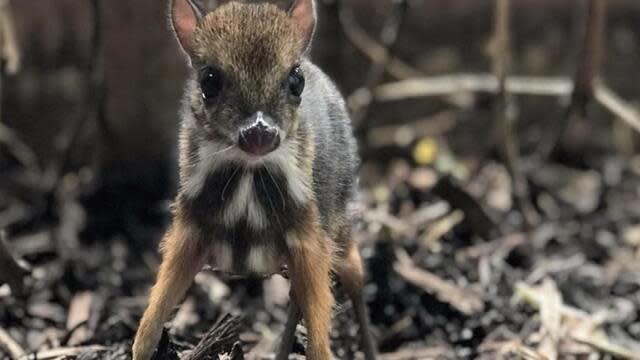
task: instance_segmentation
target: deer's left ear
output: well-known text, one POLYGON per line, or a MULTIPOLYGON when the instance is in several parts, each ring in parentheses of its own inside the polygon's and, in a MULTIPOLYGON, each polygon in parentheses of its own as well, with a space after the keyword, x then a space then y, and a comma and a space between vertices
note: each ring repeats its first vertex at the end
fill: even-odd
POLYGON ((294 0, 293 4, 290 7, 288 12, 290 17, 294 20, 302 32, 304 44, 303 52, 307 52, 310 47, 311 42, 316 26, 316 15, 315 0, 294 0))
POLYGON ((184 51, 189 55, 193 55, 194 38, 194 34, 197 24, 204 15, 204 9, 194 0, 170 0, 170 19, 172 27, 179 42, 184 51))

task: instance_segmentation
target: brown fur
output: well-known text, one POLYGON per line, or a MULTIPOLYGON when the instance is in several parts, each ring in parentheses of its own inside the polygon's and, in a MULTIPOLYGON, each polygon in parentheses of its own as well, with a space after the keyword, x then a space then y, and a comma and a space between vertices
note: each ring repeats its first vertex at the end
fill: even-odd
POLYGON ((187 90, 190 95, 190 107, 197 121, 207 132, 209 138, 222 142, 231 140, 235 134, 235 126, 244 119, 244 112, 265 111, 278 121, 278 125, 288 133, 295 132, 296 106, 292 106, 282 90, 291 68, 302 60, 305 43, 297 25, 286 13, 273 4, 263 3, 251 6, 237 2, 229 2, 209 13, 200 21, 195 29, 190 47, 185 50, 189 55, 193 66, 196 70, 206 65, 215 67, 221 71, 225 79, 225 89, 223 95, 219 100, 208 106, 204 105, 196 79, 191 80, 187 90), (229 119, 222 124, 216 119, 229 119))
POLYGON ((302 52, 302 39, 294 22, 279 8, 271 4, 264 4, 248 7, 243 4, 232 2, 222 6, 206 16, 196 30, 195 35, 194 61, 217 65, 230 79, 233 84, 238 84, 240 95, 249 104, 257 106, 269 106, 268 102, 275 96, 274 90, 280 88, 277 84, 281 83, 293 64, 298 61, 302 52))
MULTIPOLYGON (((312 83, 319 84, 327 80, 303 63, 316 20, 312 1, 296 0, 290 15, 271 4, 249 5, 234 2, 226 3, 197 21, 197 27, 188 30, 194 20, 174 17, 194 16, 173 0, 171 9, 180 11, 171 18, 179 40, 190 58, 194 72, 187 85, 180 154, 181 187, 176 203, 173 226, 168 230, 161 247, 163 259, 133 346, 134 360, 148 360, 159 340, 163 324, 185 294, 195 275, 208 260, 216 264, 217 247, 228 237, 253 240, 257 236, 265 237, 265 231, 239 237, 235 230, 227 237, 225 228, 213 220, 212 207, 224 204, 224 192, 234 175, 213 177, 214 186, 203 186, 198 190, 186 191, 200 169, 215 170, 205 166, 198 168, 202 161, 199 151, 201 144, 215 144, 223 148, 234 143, 238 128, 249 114, 259 111, 269 114, 290 139, 282 139, 294 147, 295 178, 288 178, 283 187, 293 179, 302 179, 305 184, 326 184, 316 188, 287 215, 276 214, 276 207, 271 207, 270 219, 291 218, 291 222, 269 246, 286 260, 292 285, 292 306, 278 360, 286 359, 293 343, 293 335, 300 318, 304 319, 308 332, 307 358, 313 360, 327 360, 331 358, 329 335, 334 300, 331 289, 331 274, 335 273, 353 302, 361 327, 367 360, 375 359, 375 350, 369 333, 365 304, 362 296, 363 270, 359 253, 351 237, 351 216, 343 203, 336 205, 338 200, 351 199, 350 193, 313 176, 333 176, 338 170, 348 169, 336 183, 351 186, 355 170, 356 155, 349 141, 352 137, 343 100, 337 91, 326 85, 310 86, 306 105, 321 110, 315 99, 329 97, 333 108, 310 114, 307 110, 306 123, 300 123, 301 103, 292 103, 286 81, 292 67, 302 62, 312 83), (214 100, 204 103, 197 72, 204 67, 216 67, 224 81, 224 90, 214 100), (329 162, 345 154, 350 154, 343 169, 333 167, 329 162), (333 131, 328 133, 326 128, 310 126, 309 121, 323 121, 333 131), (216 197, 198 197, 208 191, 216 197), (219 229, 223 229, 222 235, 210 235, 219 229), (328 174, 317 173, 318 166, 328 174), (208 199, 202 207, 199 200, 208 199), (342 134, 342 143, 336 140, 342 134)), ((250 243, 235 253, 252 248, 250 243)), ((285 197, 280 192, 285 210, 285 197)), ((277 187, 276 180, 269 175, 277 187)))
POLYGON ((157 277, 156 283, 152 289, 149 298, 149 304, 140 323, 133 346, 134 359, 149 359, 160 338, 164 322, 170 315, 174 308, 182 299, 192 282, 194 277, 202 268, 206 262, 209 250, 190 229, 177 215, 173 226, 168 230, 162 242, 161 250, 163 258, 157 277))
POLYGON ((327 359, 331 357, 329 338, 329 334, 332 312, 332 308, 334 301, 330 284, 330 274, 332 266, 332 256, 331 241, 322 230, 318 220, 317 210, 310 208, 308 220, 295 233, 298 243, 290 248, 289 264, 293 298, 301 309, 302 315, 308 330, 309 336, 307 355, 309 359, 327 359))

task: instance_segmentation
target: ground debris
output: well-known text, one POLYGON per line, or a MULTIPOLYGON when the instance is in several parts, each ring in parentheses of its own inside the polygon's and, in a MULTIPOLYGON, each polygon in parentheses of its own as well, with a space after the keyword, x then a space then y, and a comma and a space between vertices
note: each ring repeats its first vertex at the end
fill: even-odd
POLYGON ((0 285, 6 282, 15 293, 22 293, 24 290, 24 279, 30 272, 29 266, 24 261, 18 260, 10 249, 9 245, 7 243, 4 232, 0 228, 0 285))
MULTIPOLYGON (((558 99, 518 97, 519 117, 515 127, 522 152, 521 167, 529 192, 517 197, 508 167, 498 161, 489 128, 494 90, 470 93, 458 90, 432 99, 397 99, 398 104, 372 105, 371 120, 363 121, 359 147, 363 158, 353 236, 360 246, 367 276, 364 292, 382 359, 531 359, 632 359, 640 353, 640 212, 640 156, 633 154, 638 146, 636 136, 624 128, 627 152, 621 155, 612 122, 596 111, 572 133, 582 138, 579 146, 560 147, 550 156, 539 156, 538 145, 551 135, 546 125, 556 122, 561 114, 558 99), (530 202, 542 219, 527 226, 518 201, 530 202)), ((19 359, 36 354, 39 359, 126 360, 160 260, 158 244, 170 218, 171 189, 143 189, 139 179, 116 173, 116 184, 105 181, 113 169, 94 170, 77 148, 71 149, 73 161, 54 178, 39 166, 47 167, 48 157, 32 159, 0 145, 0 230, 7 231, 6 246, 0 249, 0 281, 10 282, 0 286, 0 359, 19 359), (26 260, 31 272, 15 267, 15 257, 26 260), (3 253, 11 255, 10 265, 3 265, 3 253)), ((286 278, 254 279, 231 278, 201 271, 163 335, 156 360, 194 359, 271 359, 286 320, 289 286, 286 278), (243 314, 242 320, 222 314, 243 314)), ((559 73, 565 70, 552 67, 553 52, 565 55, 561 30, 576 27, 571 23, 550 23, 564 17, 545 17, 551 26, 539 26, 540 16, 520 17, 527 29, 541 29, 540 37, 515 48, 524 73, 559 73)), ((336 283, 336 301, 331 340, 336 359, 361 359, 359 329, 354 320, 353 308, 336 283)), ((401 55, 419 73, 430 74, 445 71, 483 46, 445 47, 446 37, 438 47, 422 55, 409 50, 401 55), (433 59, 442 64, 433 69, 433 59)), ((469 80, 496 85, 494 76, 469 74, 379 85, 391 97, 407 91, 413 86, 459 87, 469 80)), ((637 51, 640 33, 629 10, 610 30, 615 53, 637 51)), ((299 325, 291 359, 304 359, 306 334, 303 324, 299 325)), ((28 73, 28 83, 3 96, 3 103, 12 102, 17 94, 33 88, 39 73, 28 73)), ((520 75, 507 81, 510 88, 550 86, 520 75)), ((633 89, 632 69, 626 67, 616 88, 633 89)), ((550 85, 561 94, 570 94, 571 82, 563 79, 550 85)), ((451 12, 491 6, 492 2, 467 2, 451 12)), ((436 21, 437 34, 449 26, 459 33, 459 21, 436 21)), ((368 3, 325 1, 317 5, 344 8, 368 3)), ((436 2, 413 1, 417 7, 449 8, 436 2)), ((6 120, 19 125, 21 111, 13 110, 6 120)), ((151 168, 140 168, 156 182, 165 183, 151 168)), ((56 61, 45 81, 65 77, 56 72, 56 61)), ((150 102, 141 115, 158 114, 150 102)), ((510 1, 516 7, 545 1, 510 1)), ((361 17, 386 12, 377 7, 361 17)), ((39 139, 25 137, 25 144, 35 145, 39 139)), ((624 68, 613 62, 606 72, 624 68)), ((633 64, 637 53, 623 62, 633 64)), ((14 1, 19 8, 29 2, 14 1)), ((5 79, 9 85, 20 79, 5 79)), ((36 102, 49 106, 52 100, 36 102)), ((568 7, 552 5, 559 11, 568 7)))
POLYGON ((437 297, 438 299, 451 305, 463 314, 470 316, 484 311, 484 303, 480 296, 472 290, 466 288, 462 288, 444 280, 433 274, 423 269, 416 267, 410 257, 405 253, 397 251, 397 261, 394 265, 394 269, 404 278, 411 283, 420 287, 427 292, 437 297))
POLYGON ((240 360, 244 358, 242 350, 239 344, 239 331, 242 324, 240 317, 235 317, 230 315, 226 315, 216 324, 210 330, 200 341, 193 350, 192 350, 183 357, 184 360, 212 360, 216 359, 233 360, 240 360))
POLYGON ((605 353, 610 354, 618 358, 629 359, 640 359, 640 344, 635 345, 636 349, 629 349, 617 344, 610 339, 601 327, 606 319, 606 312, 589 313, 571 306, 562 304, 562 299, 554 282, 547 278, 540 286, 532 287, 521 283, 516 285, 516 298, 540 310, 542 325, 556 348, 551 349, 545 348, 552 353, 546 355, 550 359, 556 359, 559 355, 571 355, 573 349, 578 348, 574 342, 589 345, 605 353))

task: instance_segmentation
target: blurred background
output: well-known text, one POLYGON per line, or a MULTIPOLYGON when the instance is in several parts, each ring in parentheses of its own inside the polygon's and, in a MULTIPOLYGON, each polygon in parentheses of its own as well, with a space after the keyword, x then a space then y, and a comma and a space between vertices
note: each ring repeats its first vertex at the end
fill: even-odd
MULTIPOLYGON (((350 106, 363 160, 361 172, 361 218, 356 226, 369 276, 367 295, 382 359, 474 359, 478 358, 575 359, 640 358, 640 166, 638 134, 640 124, 640 2, 633 0, 448 0, 318 0, 319 23, 311 58, 335 80, 350 106)), ((0 0, 0 237, 0 358, 18 358, 37 351, 39 358, 126 358, 159 259, 157 244, 169 218, 169 205, 176 190, 177 111, 187 70, 185 59, 168 27, 165 1, 40 0, 36 1, 0 0)), ((158 358, 176 358, 180 352, 191 349, 223 313, 246 314, 230 331, 235 335, 208 350, 211 356, 229 352, 236 358, 269 358, 284 323, 288 290, 284 279, 228 279, 206 271, 200 274, 159 348, 158 358)), ((334 354, 340 359, 359 358, 358 332, 348 303, 340 295, 332 333, 334 354)), ((304 354, 304 331, 300 333, 295 353, 304 354)), ((285 8, 289 1, 272 1, 285 8)))

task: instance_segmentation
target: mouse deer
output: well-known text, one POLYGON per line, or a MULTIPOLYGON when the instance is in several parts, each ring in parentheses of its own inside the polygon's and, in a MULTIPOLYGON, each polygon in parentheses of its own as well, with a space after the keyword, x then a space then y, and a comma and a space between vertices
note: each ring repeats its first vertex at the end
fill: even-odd
POLYGON ((316 24, 316 5, 313 0, 294 0, 287 11, 268 3, 227 2, 206 13, 194 0, 170 0, 170 22, 180 46, 187 55, 190 71, 182 106, 179 145, 180 186, 173 208, 173 220, 161 243, 162 261, 133 345, 133 359, 146 360, 151 358, 160 339, 164 323, 190 287, 195 275, 207 264, 223 272, 246 275, 267 275, 279 273, 286 267, 291 284, 289 316, 276 359, 287 359, 294 343, 296 326, 302 319, 308 330, 307 359, 326 360, 331 358, 329 337, 333 307, 332 278, 340 282, 353 304, 361 332, 363 351, 368 360, 376 359, 363 292, 363 268, 358 248, 352 238, 352 213, 359 162, 356 145, 344 99, 329 78, 307 58, 316 24))

